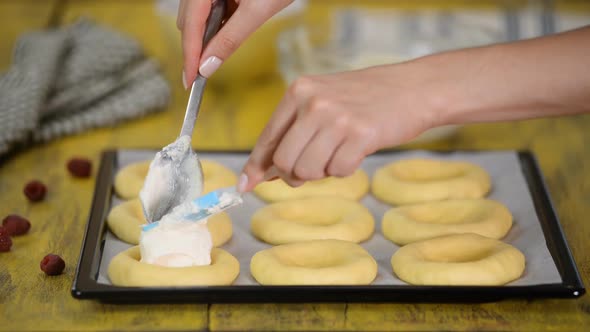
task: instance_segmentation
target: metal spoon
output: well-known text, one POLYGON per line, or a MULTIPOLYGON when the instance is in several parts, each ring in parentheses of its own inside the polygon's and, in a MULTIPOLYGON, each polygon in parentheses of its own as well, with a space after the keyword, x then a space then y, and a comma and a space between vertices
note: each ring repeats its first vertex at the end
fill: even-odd
MULTIPOLYGON (((158 152, 151 164, 148 176, 140 194, 140 198, 146 220, 150 223, 159 220, 175 207, 188 199, 193 199, 194 191, 199 191, 195 194, 199 195, 202 188, 203 173, 200 162, 192 150, 190 143, 207 79, 199 74, 192 85, 192 86, 179 139, 158 152), (195 171, 196 167, 197 172, 196 176, 201 185, 197 189, 190 183, 195 174, 187 174, 188 170, 195 171), (146 198, 142 193, 149 190, 159 192, 156 200, 146 198), (153 181, 147 181, 150 177, 162 180, 156 186, 153 181), (187 143, 183 136, 189 136, 188 145, 179 143, 187 143), (152 174, 152 168, 158 169, 158 174, 152 174), (197 167, 189 166, 196 161, 197 167)), ((226 0, 214 0, 206 25, 203 43, 203 48, 217 32, 221 25, 226 8, 226 0)))
MULTIPOLYGON (((194 126, 198 113, 202 99, 203 93, 207 80, 208 79, 198 74, 192 85, 187 108, 180 136, 187 135, 192 137, 194 126)), ((203 48, 218 31, 221 25, 226 9, 226 0, 214 0, 212 3, 212 7, 206 26, 203 44, 203 48)))

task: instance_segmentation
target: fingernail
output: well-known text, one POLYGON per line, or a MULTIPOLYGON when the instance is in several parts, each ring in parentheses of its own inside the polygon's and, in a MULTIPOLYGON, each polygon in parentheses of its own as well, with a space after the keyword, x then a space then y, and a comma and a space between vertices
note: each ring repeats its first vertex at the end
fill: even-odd
POLYGON ((221 59, 215 56, 210 56, 212 57, 207 58, 202 64, 199 69, 200 74, 205 77, 208 78, 220 67, 222 63, 221 59))
POLYGON ((182 82, 185 90, 189 89, 188 88, 187 82, 186 81, 186 77, 184 69, 182 71, 182 82))
POLYGON ((248 177, 246 174, 242 173, 239 178, 237 189, 239 193, 240 191, 241 193, 245 192, 246 188, 248 184, 248 177))

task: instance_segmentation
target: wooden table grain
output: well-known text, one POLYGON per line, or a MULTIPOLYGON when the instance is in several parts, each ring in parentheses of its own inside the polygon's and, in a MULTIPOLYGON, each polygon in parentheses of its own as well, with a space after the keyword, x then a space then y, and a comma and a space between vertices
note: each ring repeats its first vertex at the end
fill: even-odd
MULTIPOLYGON (((115 330, 148 331, 163 330, 172 331, 291 330, 352 331, 437 330, 574 331, 590 325, 590 299, 587 295, 577 300, 513 300, 479 304, 240 304, 110 305, 73 299, 70 290, 91 202, 94 180, 72 179, 67 172, 64 165, 71 156, 88 156, 94 163, 96 173, 100 152, 107 148, 160 147, 174 139, 183 115, 187 94, 181 87, 179 51, 171 46, 153 11, 153 1, 6 1, 0 2, 0 20, 4 37, 0 39, 0 68, 6 68, 10 60, 10 50, 17 36, 25 31, 46 26, 58 16, 58 23, 65 24, 83 15, 132 35, 144 45, 147 53, 160 61, 163 70, 173 87, 173 96, 169 107, 163 112, 113 127, 95 130, 34 147, 13 156, 0 165, 0 218, 13 212, 29 218, 33 226, 27 235, 15 238, 12 252, 0 254, 0 331, 110 331, 115 330), (57 253, 65 259, 67 265, 64 275, 48 278, 39 270, 39 262, 46 253, 57 253), (32 179, 40 179, 48 185, 47 199, 40 203, 29 203, 22 194, 23 184, 32 179)), ((450 138, 434 144, 415 146, 440 149, 529 149, 537 155, 567 238, 585 284, 590 282, 590 224, 587 219, 590 194, 590 115, 565 118, 467 126, 450 138)), ((284 90, 280 79, 271 75, 246 86, 208 91, 196 130, 195 149, 243 149, 251 147, 284 90)))

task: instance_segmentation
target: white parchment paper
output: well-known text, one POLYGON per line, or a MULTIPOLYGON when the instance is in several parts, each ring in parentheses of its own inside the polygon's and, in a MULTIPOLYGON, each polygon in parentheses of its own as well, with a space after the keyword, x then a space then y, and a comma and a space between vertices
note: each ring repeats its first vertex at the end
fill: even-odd
MULTIPOLYGON (((408 151, 368 156, 361 166, 370 176, 380 167, 395 160, 419 157, 466 161, 480 165, 489 172, 492 179, 492 190, 488 197, 501 202, 507 206, 514 216, 513 227, 503 241, 511 244, 521 250, 526 258, 526 269, 522 277, 507 286, 536 285, 563 282, 547 247, 544 235, 536 213, 530 193, 519 163, 517 153, 509 151, 438 153, 422 151, 408 151)), ((244 204, 229 211, 233 224, 234 233, 232 239, 222 247, 233 255, 240 261, 241 273, 233 285, 258 285, 251 275, 249 269, 250 258, 257 252, 271 246, 257 240, 249 231, 250 218, 254 212, 266 204, 252 193, 244 196, 244 204)), ((375 234, 370 239, 362 244, 378 262, 379 268, 378 275, 372 284, 377 285, 405 285, 393 274, 390 262, 391 255, 400 247, 385 239, 381 232, 381 219, 390 206, 379 201, 370 194, 361 200, 373 213, 376 224, 375 234)), ((132 246, 116 238, 109 230, 106 238, 99 272, 98 283, 110 284, 107 274, 108 264, 115 255, 132 246)), ((199 153, 200 159, 210 159, 222 163, 238 174, 246 160, 248 154, 216 153, 199 153)), ((132 162, 152 159, 156 152, 141 150, 121 150, 118 155, 118 169, 132 162)), ((115 195, 113 205, 121 202, 115 195)))

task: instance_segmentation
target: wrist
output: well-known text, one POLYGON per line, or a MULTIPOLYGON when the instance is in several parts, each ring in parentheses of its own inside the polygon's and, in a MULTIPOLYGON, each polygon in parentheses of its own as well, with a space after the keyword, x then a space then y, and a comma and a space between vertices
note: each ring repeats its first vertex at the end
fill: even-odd
POLYGON ((372 101, 377 105, 382 105, 383 112, 375 119, 373 124, 377 131, 378 148, 394 146, 404 143, 418 136, 427 130, 447 124, 448 119, 446 115, 454 102, 453 94, 448 93, 449 89, 445 75, 440 75, 443 71, 438 59, 421 58, 415 60, 391 65, 374 67, 370 69, 375 75, 371 79, 384 88, 381 98, 376 98, 372 101))
POLYGON ((431 127, 462 124, 471 122, 472 113, 476 113, 494 104, 494 99, 489 92, 481 93, 486 91, 486 87, 482 86, 481 77, 494 77, 494 72, 488 72, 491 58, 493 59, 495 51, 492 46, 484 49, 480 48, 465 49, 441 53, 425 57, 415 60, 416 70, 423 73, 425 82, 423 91, 424 112, 428 119, 431 127))
POLYGON ((452 57, 448 53, 443 53, 417 59, 404 64, 408 73, 417 79, 414 84, 415 97, 414 97, 420 117, 420 121, 424 124, 424 130, 446 125, 455 124, 456 111, 463 102, 459 100, 465 96, 457 91, 461 91, 461 82, 465 80, 460 77, 462 71, 454 68, 452 57))

